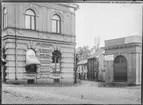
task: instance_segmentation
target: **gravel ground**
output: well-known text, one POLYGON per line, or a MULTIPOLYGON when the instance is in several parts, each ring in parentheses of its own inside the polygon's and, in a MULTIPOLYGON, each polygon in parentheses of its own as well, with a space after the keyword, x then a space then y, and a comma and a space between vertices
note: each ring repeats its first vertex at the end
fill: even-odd
POLYGON ((19 85, 7 84, 3 84, 2 95, 2 103, 5 104, 50 104, 64 104, 68 103, 73 104, 140 104, 141 98, 141 88, 140 86, 124 87, 98 87, 98 83, 96 82, 89 82, 85 81, 80 84, 76 85, 70 85, 68 86, 64 85, 60 86, 59 84, 37 85, 25 85, 21 84, 19 85))

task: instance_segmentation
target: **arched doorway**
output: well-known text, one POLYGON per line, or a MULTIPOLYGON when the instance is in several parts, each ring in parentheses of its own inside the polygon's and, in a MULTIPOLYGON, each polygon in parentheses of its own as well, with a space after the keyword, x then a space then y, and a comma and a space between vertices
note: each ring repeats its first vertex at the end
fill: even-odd
POLYGON ((125 57, 121 55, 117 56, 114 60, 114 65, 113 63, 114 69, 114 81, 117 82, 126 82, 127 80, 127 61, 125 57))

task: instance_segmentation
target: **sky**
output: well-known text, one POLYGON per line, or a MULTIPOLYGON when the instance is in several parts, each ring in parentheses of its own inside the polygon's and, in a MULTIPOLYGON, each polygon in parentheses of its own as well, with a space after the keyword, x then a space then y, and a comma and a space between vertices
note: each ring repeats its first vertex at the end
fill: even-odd
POLYGON ((79 8, 76 12, 76 41, 77 45, 76 46, 77 48, 80 47, 88 45, 91 49, 95 44, 95 37, 100 36, 100 47, 101 47, 105 46, 104 41, 110 39, 118 38, 123 37, 135 35, 142 35, 142 5, 140 4, 123 4, 99 3, 78 3, 79 7, 79 8))

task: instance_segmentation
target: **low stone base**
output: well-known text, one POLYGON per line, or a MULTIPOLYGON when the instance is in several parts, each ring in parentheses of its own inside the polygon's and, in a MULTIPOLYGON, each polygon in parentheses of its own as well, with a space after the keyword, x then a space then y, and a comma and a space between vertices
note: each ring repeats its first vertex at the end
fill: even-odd
POLYGON ((4 83, 13 84, 31 84, 44 85, 52 85, 53 84, 66 85, 64 86, 69 85, 73 85, 74 83, 74 79, 73 78, 69 78, 57 79, 52 79, 46 78, 48 79, 36 79, 38 80, 34 79, 28 79, 14 80, 15 79, 11 80, 8 80, 4 83))
POLYGON ((141 84, 132 83, 130 82, 131 83, 125 82, 107 82, 103 84, 106 86, 112 86, 110 87, 114 86, 112 87, 116 86, 114 87, 118 86, 120 87, 129 86, 140 86, 141 84))
POLYGON ((3 83, 10 84, 27 84, 27 79, 16 80, 12 79, 14 80, 5 80, 7 81, 3 83))

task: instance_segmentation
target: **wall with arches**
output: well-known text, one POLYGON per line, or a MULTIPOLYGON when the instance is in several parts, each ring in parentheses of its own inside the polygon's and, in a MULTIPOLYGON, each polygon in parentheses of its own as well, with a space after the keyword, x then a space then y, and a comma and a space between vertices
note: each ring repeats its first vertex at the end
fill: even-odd
MULTIPOLYGON (((115 46, 113 42, 112 46, 108 46, 104 45, 106 46, 105 49, 105 75, 106 81, 104 82, 110 83, 117 82, 114 79, 114 62, 115 58, 119 56, 123 56, 127 61, 127 81, 123 83, 132 84, 137 84, 135 85, 141 84, 141 51, 142 53, 141 48, 141 43, 136 43, 132 44, 132 43, 125 44, 121 44, 117 46, 117 45, 115 46)), ((108 44, 108 41, 107 42, 108 44)))
MULTIPOLYGON (((7 64, 6 65, 6 70, 7 74, 6 79, 9 80, 14 80, 16 76, 18 80, 25 80, 25 81, 29 78, 26 73, 25 66, 26 68, 26 53, 29 49, 33 49, 36 53, 37 58, 38 58, 41 63, 41 65, 38 69, 38 72, 42 72, 40 71, 45 70, 45 68, 40 60, 43 60, 39 58, 42 56, 40 55, 39 50, 43 49, 45 50, 50 48, 51 52, 50 51, 51 59, 52 61, 52 52, 56 51, 54 50, 59 50, 61 53, 61 66, 60 64, 61 72, 63 73, 59 74, 64 78, 63 81, 64 81, 68 80, 66 78, 72 82, 73 82, 73 78, 74 58, 74 46, 72 45, 59 44, 55 44, 56 42, 47 43, 46 41, 34 41, 30 39, 21 39, 17 40, 17 46, 15 50, 15 40, 11 38, 7 39, 4 39, 3 42, 3 47, 5 50, 7 64), (16 75, 15 77, 15 73, 16 71, 16 75), (15 55, 16 52, 16 57, 15 55), (16 58, 16 63, 15 61, 16 58)), ((49 71, 50 75, 52 72, 53 71, 49 71)), ((47 54, 49 54, 48 51, 47 54)), ((49 63, 46 64, 49 65, 49 63)), ((47 69, 48 71, 48 68, 47 69)))

